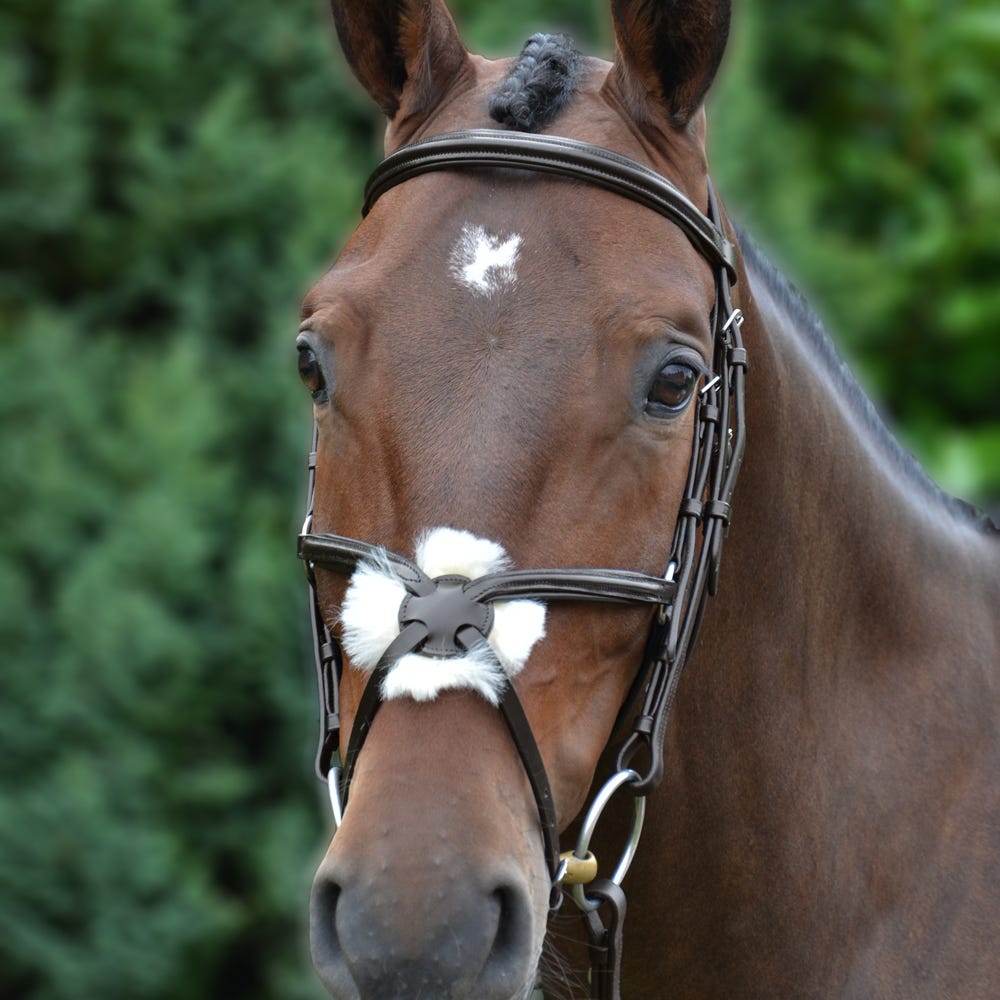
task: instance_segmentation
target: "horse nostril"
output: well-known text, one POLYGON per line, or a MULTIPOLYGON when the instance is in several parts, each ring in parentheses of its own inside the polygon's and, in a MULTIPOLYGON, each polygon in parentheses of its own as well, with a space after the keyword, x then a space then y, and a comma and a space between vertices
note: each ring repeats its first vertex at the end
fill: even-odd
POLYGON ((494 940, 480 977, 479 984, 482 995, 512 995, 521 984, 518 980, 524 977, 525 968, 531 969, 532 946, 534 922, 529 898, 523 889, 514 885, 503 885, 493 891, 491 897, 497 907, 498 914, 494 940))
POLYGON ((491 894, 498 905, 499 912, 496 933, 489 961, 502 960, 516 949, 519 935, 518 919, 516 913, 517 905, 514 892, 509 887, 500 887, 491 894))
POLYGON ((324 981, 330 970, 345 966, 343 953, 336 925, 336 912, 341 893, 341 885, 330 877, 316 877, 312 890, 310 910, 310 933, 313 962, 324 981))

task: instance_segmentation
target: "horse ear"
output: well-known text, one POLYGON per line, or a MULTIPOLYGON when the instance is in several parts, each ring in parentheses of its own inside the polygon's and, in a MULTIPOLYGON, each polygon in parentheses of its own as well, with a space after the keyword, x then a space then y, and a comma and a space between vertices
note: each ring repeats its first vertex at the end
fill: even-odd
POLYGON ((665 108, 675 126, 684 127, 701 105, 719 66, 728 37, 732 0, 611 0, 617 46, 614 75, 631 112, 637 120, 647 120, 665 108))
POLYGON ((340 45, 352 71, 388 118, 393 119, 405 103, 407 114, 419 114, 430 110, 441 98, 468 57, 454 21, 443 0, 330 0, 340 45))

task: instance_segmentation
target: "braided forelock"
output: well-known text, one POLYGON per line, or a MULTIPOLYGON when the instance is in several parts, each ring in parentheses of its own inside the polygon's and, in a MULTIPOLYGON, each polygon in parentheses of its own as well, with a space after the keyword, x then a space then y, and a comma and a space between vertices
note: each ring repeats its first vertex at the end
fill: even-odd
POLYGON ((562 111, 574 92, 582 57, 570 38, 564 34, 552 35, 538 33, 529 38, 511 71, 490 98, 489 111, 492 118, 501 124, 523 131, 534 131, 549 123, 562 111))

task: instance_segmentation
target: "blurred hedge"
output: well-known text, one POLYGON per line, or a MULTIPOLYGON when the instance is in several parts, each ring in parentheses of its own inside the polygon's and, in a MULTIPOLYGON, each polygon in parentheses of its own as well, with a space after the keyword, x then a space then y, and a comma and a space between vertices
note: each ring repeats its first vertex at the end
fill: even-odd
POLYGON ((302 500, 302 463, 309 428, 290 357, 298 299, 352 220, 375 131, 367 108, 333 66, 325 11, 311 3, 82 0, 71 5, 32 0, 5 6, 0 25, 17 44, 2 60, 0 250, 4 261, 0 393, 3 420, 0 561, 0 635, 5 652, 0 813, 0 995, 44 998, 97 997, 319 996, 308 962, 303 925, 309 877, 327 826, 309 772, 313 688, 303 630, 301 578, 291 547, 302 500))
MULTIPOLYGON (((380 126, 338 60, 321 0, 135 0, 8 0, 2 11, 0 134, 0 464, 0 642, 4 651, 0 774, 0 995, 44 1000, 80 998, 320 997, 306 955, 304 920, 309 878, 328 829, 311 775, 313 696, 298 567, 293 559, 308 421, 294 377, 291 345, 299 297, 355 223, 362 178, 377 157, 380 126)), ((730 207, 814 295, 871 384, 940 477, 974 500, 1000 496, 997 241, 990 236, 1000 211, 996 85, 1000 21, 989 3, 873 2, 762 0, 740 8, 735 42, 710 119, 714 171, 730 207)), ((463 2, 455 5, 470 45, 494 54, 515 49, 530 31, 556 26, 607 52, 610 37, 603 3, 463 2)))
POLYGON ((992 0, 844 0, 803 5, 791 0, 762 0, 737 7, 736 40, 713 100, 710 127, 713 170, 731 208, 810 296, 858 373, 904 441, 947 489, 996 510, 1000 492, 1000 245, 995 232, 1000 212, 1000 10, 992 0))

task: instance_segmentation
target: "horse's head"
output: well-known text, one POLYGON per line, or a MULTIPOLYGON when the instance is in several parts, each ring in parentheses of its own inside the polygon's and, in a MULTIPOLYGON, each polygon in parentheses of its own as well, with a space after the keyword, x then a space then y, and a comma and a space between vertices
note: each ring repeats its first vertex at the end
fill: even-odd
MULTIPOLYGON (((686 232, 646 206, 594 184, 486 163, 473 169, 434 169, 385 190, 332 268, 306 297, 299 339, 300 369, 314 400, 318 433, 313 530, 359 539, 408 558, 417 568, 383 557, 341 573, 316 560, 319 606, 345 649, 339 704, 346 733, 361 708, 367 720, 342 823, 316 877, 312 909, 313 953, 320 974, 335 997, 527 997, 533 985, 547 920, 552 880, 539 833, 539 803, 499 704, 513 684, 548 776, 558 828, 571 823, 586 802, 597 764, 644 659, 652 604, 540 600, 540 586, 505 601, 461 604, 459 584, 428 582, 448 573, 473 580, 505 568, 615 567, 661 577, 668 561, 691 460, 697 396, 712 369, 718 309, 716 271, 686 232), (386 661, 382 654, 415 619, 418 637, 386 661), (361 699, 374 669, 377 713, 361 699)), ((468 54, 442 1, 333 3, 341 45, 354 72, 390 119, 386 151, 460 128, 556 134, 618 151, 665 176, 704 213, 709 205, 702 100, 720 60, 728 25, 728 3, 612 3, 618 47, 614 65, 578 56, 561 40, 534 39, 520 60, 490 62, 468 54)))

